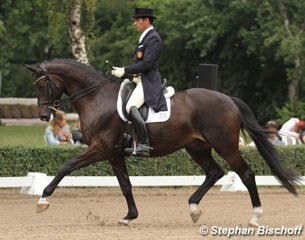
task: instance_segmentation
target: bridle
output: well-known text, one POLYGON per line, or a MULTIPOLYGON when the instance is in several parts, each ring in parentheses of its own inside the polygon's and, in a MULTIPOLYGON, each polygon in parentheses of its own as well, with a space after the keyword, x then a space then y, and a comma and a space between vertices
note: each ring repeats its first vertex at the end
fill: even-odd
POLYGON ((60 108, 60 103, 68 100, 72 103, 89 94, 96 90, 100 87, 111 81, 110 79, 106 79, 105 81, 98 83, 92 85, 63 99, 56 99, 54 95, 54 89, 59 87, 54 84, 54 80, 52 78, 49 74, 44 63, 43 63, 39 65, 39 68, 41 68, 43 75, 36 79, 33 84, 37 87, 37 83, 42 80, 46 80, 47 92, 47 100, 45 101, 40 101, 38 98, 38 105, 46 105, 51 109, 52 113, 57 112, 60 108))
POLYGON ((58 111, 58 110, 60 106, 60 101, 59 99, 55 99, 54 94, 54 87, 51 86, 54 85, 54 81, 53 80, 49 75, 44 63, 43 62, 40 66, 39 64, 39 68, 41 68, 43 75, 36 79, 33 84, 34 84, 37 90, 37 83, 42 80, 44 80, 46 81, 47 91, 47 99, 46 101, 42 101, 38 99, 38 105, 46 105, 53 111, 58 111))

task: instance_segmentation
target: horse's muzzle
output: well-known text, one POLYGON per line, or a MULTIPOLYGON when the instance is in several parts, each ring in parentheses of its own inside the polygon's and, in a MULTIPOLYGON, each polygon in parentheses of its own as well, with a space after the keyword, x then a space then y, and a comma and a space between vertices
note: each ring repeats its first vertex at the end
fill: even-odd
POLYGON ((42 121, 46 121, 47 123, 50 119, 50 116, 44 115, 40 115, 40 120, 42 121))
POLYGON ((39 117, 41 121, 46 121, 47 123, 50 119, 51 113, 51 109, 49 108, 45 105, 40 105, 38 109, 39 115, 39 117))

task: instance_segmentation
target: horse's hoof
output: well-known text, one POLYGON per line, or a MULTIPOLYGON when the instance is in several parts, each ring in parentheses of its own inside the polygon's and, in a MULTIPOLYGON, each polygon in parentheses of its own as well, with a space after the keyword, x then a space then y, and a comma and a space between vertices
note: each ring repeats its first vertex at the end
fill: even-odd
POLYGON ((40 213, 48 209, 50 204, 49 203, 49 202, 44 199, 40 199, 37 204, 36 211, 36 213, 40 213))
POLYGON ((36 211, 36 213, 40 213, 48 209, 49 205, 50 204, 37 204, 36 211))
POLYGON ((249 226, 257 228, 259 227, 258 220, 258 218, 262 216, 263 212, 263 211, 262 207, 254 207, 253 210, 253 215, 248 224, 249 224, 249 226))
POLYGON ((191 216, 193 223, 196 223, 198 221, 202 214, 202 211, 200 210, 195 210, 191 212, 191 216))
POLYGON ((118 223, 118 225, 127 226, 129 226, 129 222, 132 220, 128 219, 120 219, 118 223))
POLYGON ((256 222, 251 222, 251 221, 247 224, 251 227, 258 228, 259 226, 260 225, 256 222))

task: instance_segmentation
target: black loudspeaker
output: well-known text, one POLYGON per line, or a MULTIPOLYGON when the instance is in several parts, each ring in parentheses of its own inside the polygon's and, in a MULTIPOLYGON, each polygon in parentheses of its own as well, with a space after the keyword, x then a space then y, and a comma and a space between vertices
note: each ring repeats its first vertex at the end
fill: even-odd
POLYGON ((205 88, 211 90, 217 90, 217 79, 218 65, 212 64, 199 64, 198 71, 197 87, 201 88, 205 88))

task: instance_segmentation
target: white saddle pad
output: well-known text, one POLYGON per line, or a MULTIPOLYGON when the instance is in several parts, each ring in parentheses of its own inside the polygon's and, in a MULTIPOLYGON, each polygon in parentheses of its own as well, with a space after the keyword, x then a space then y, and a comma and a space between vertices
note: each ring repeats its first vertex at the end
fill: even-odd
MULTIPOLYGON (((165 111, 163 111, 155 112, 150 106, 149 108, 148 117, 146 121, 144 122, 148 123, 159 122, 163 122, 167 121, 170 117, 171 109, 170 99, 168 98, 166 98, 167 108, 169 110, 165 111)), ((117 103, 117 109, 118 113, 122 120, 127 121, 122 111, 122 102, 121 93, 123 88, 127 82, 124 81, 121 85, 118 96, 117 103)))

